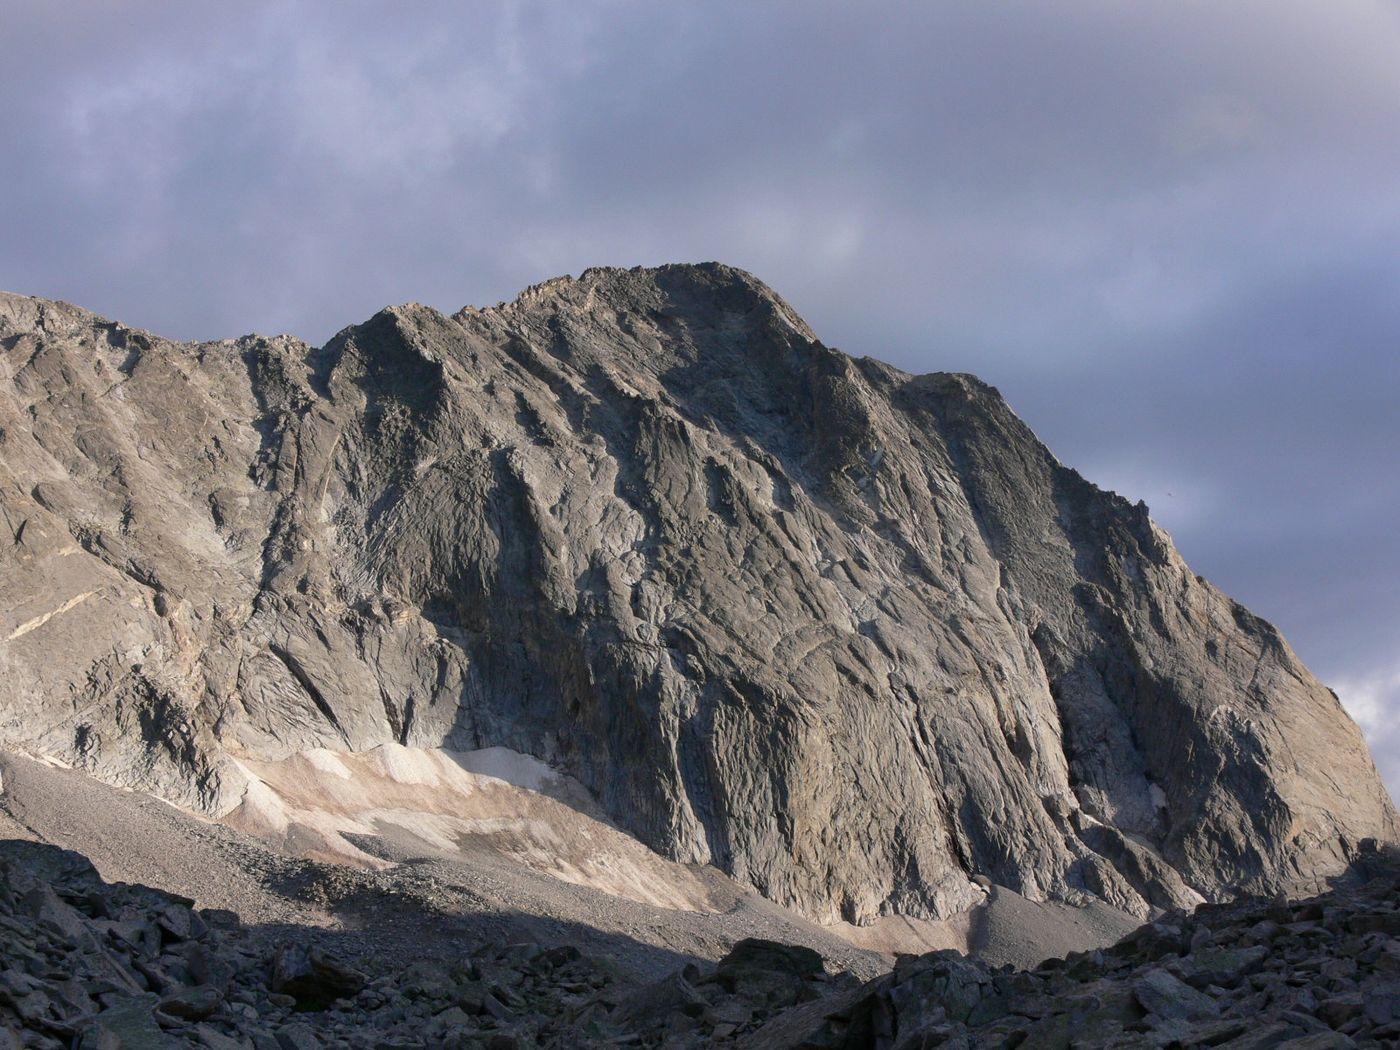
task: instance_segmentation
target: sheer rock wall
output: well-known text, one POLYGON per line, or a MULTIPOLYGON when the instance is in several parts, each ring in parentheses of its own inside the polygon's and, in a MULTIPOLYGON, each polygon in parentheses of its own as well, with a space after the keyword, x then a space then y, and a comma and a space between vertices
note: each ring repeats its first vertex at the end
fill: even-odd
POLYGON ((1396 816, 1356 727, 1273 628, 1191 572, 1147 513, 1060 465, 990 387, 967 375, 911 375, 825 347, 778 296, 745 273, 714 264, 590 272, 532 287, 510 304, 448 316, 416 304, 387 309, 316 350, 286 336, 179 345, 44 299, 0 297, 0 737, 218 817, 241 805, 248 780, 239 758, 276 759, 314 746, 356 752, 387 742, 468 750, 499 745, 534 755, 581 779, 618 823, 670 858, 712 864, 817 919, 947 915, 980 902, 986 878, 1034 898, 1094 895, 1138 914, 1240 889, 1263 890, 1339 869, 1363 838, 1396 838, 1396 816))

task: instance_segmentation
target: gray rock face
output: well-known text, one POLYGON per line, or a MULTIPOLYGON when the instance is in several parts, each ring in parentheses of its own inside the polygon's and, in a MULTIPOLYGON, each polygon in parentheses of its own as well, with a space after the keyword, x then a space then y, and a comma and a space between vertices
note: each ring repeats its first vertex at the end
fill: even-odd
POLYGON ((316 350, 288 337, 177 345, 55 302, 0 295, 0 737, 218 816, 239 806, 247 782, 239 757, 276 758, 307 748, 510 746, 578 776, 617 820, 663 854, 720 868, 818 919, 948 915, 983 899, 979 876, 1033 897, 1093 895, 1136 912, 1337 871, 1363 837, 1395 838, 1397 819, 1355 726, 1274 629, 1192 573, 1146 513, 1059 464, 990 387, 966 375, 911 375, 825 347, 774 292, 736 269, 710 265, 590 271, 531 288, 510 304, 448 316, 415 304, 386 310, 316 350))

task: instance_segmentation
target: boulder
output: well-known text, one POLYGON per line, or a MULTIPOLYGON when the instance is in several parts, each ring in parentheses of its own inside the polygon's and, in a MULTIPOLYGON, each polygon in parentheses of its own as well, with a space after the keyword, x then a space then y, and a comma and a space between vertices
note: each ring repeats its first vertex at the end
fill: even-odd
POLYGON ((322 1009, 339 1000, 354 997, 367 985, 368 979, 362 972, 344 964, 317 947, 308 947, 298 944, 285 944, 274 953, 269 984, 274 991, 295 1000, 297 1009, 307 1010, 322 1009))

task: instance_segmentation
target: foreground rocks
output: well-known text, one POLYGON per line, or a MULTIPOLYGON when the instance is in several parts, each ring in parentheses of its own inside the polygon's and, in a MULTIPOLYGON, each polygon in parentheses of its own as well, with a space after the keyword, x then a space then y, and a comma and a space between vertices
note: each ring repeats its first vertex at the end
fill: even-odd
POLYGON ((1241 1050, 1287 1047, 1291 1050, 1393 1046, 1400 1042, 1400 869, 1394 855, 1368 854, 1345 888, 1303 901, 1252 899, 1166 914, 1109 949, 1048 961, 1032 972, 996 971, 951 952, 901 958, 893 972, 861 989, 835 1009, 823 1007, 803 1017, 784 1016, 757 1035, 754 1046, 824 1048, 917 1048, 1220 1047, 1241 1050))
POLYGON ((225 1050, 315 1050, 319 1048, 396 1048, 657 1045, 695 1038, 732 1040, 792 1006, 860 986, 856 977, 827 975, 820 955, 810 949, 754 940, 742 942, 718 965, 689 965, 653 985, 624 976, 611 959, 587 957, 571 945, 465 944, 453 959, 427 958, 400 966, 397 951, 350 962, 325 949, 313 929, 246 927, 230 912, 195 909, 189 900, 142 886, 105 884, 84 858, 73 852, 22 841, 4 841, 0 851, 0 1046, 124 1050, 185 1046, 225 1050))
POLYGON ((0 847, 0 1045, 87 1050, 141 1050, 198 1045, 216 1050, 314 1050, 318 1048, 569 1045, 563 1034, 600 998, 609 1005, 622 998, 613 969, 604 962, 585 960, 576 950, 529 945, 467 947, 451 965, 427 961, 383 973, 366 972, 328 953, 309 931, 245 928, 232 913, 194 909, 188 900, 139 886, 105 884, 81 856, 49 847, 11 841, 0 847))
POLYGON ((82 857, 50 847, 6 841, 0 851, 0 1045, 81 1050, 191 1046, 222 1050, 312 1050, 316 1048, 521 1047, 642 1047, 893 1048, 1227 1047, 1238 1050, 1380 1047, 1400 1042, 1400 864, 1391 856, 1368 852, 1342 888, 1305 901, 1253 899, 1164 914, 1112 948, 1047 962, 1033 971, 994 970, 950 951, 900 958, 892 973, 865 984, 848 974, 830 974, 812 950, 755 939, 742 941, 718 964, 689 964, 649 984, 623 978, 608 960, 586 957, 569 945, 465 945, 455 958, 394 965, 370 956, 349 962, 326 950, 313 930, 245 928, 232 913, 193 909, 189 901, 143 887, 104 884, 82 857))

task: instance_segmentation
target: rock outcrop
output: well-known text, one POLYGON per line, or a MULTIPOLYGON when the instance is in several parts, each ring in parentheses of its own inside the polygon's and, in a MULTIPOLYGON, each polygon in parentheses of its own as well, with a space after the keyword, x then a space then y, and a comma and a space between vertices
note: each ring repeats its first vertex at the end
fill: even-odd
POLYGON ((467 750, 498 746, 533 755, 583 782, 616 821, 669 858, 714 865, 818 920, 947 915, 978 903, 989 880, 1032 898, 1096 896, 1137 914, 1338 871, 1363 838, 1394 839, 1397 818, 1355 726, 1271 626, 1192 573, 1146 512, 1062 467, 990 387, 964 374, 911 375, 825 347, 777 295, 743 272, 706 265, 588 272, 530 288, 512 303, 447 316, 418 304, 387 309, 316 350, 288 337, 176 344, 56 302, 0 295, 0 738, 218 817, 249 803, 259 784, 244 761, 275 761, 315 747, 356 753, 386 743, 467 750))

